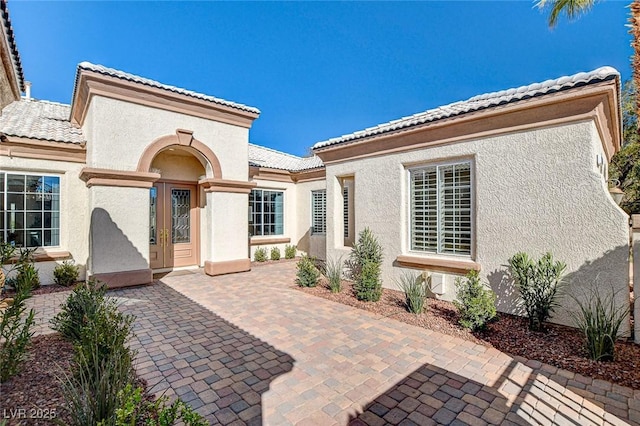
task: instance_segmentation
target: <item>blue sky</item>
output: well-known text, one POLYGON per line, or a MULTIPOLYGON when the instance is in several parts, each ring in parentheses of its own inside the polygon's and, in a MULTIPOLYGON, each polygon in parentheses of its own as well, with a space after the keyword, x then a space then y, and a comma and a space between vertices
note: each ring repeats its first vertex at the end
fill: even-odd
POLYGON ((628 2, 600 1, 589 14, 572 23, 563 18, 556 29, 550 30, 543 15, 529 1, 373 2, 37 2, 10 0, 8 5, 26 78, 33 83, 32 96, 69 104, 77 64, 86 60, 167 83, 260 108, 262 113, 250 131, 251 142, 303 156, 313 143, 483 93, 509 88, 609 65, 620 70, 623 81, 631 77, 629 61, 632 51, 627 30, 628 2))

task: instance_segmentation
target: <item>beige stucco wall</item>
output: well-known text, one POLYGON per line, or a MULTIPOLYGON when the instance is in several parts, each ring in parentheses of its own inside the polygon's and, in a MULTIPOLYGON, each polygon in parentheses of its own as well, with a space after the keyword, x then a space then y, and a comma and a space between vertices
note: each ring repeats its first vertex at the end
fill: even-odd
MULTIPOLYGON (((475 213, 475 242, 472 258, 481 265, 481 276, 498 293, 498 309, 505 312, 516 312, 514 289, 506 273, 507 260, 518 251, 525 251, 537 257, 548 251, 567 264, 567 280, 573 293, 579 295, 586 288, 593 285, 618 291, 618 303, 626 303, 628 279, 628 217, 613 201, 608 193, 605 179, 596 164, 596 156, 603 150, 593 121, 508 134, 435 147, 356 160, 327 165, 328 221, 327 254, 331 257, 347 254, 349 250, 342 247, 342 199, 338 176, 355 175, 355 233, 369 226, 384 246, 383 278, 385 287, 392 287, 401 269, 392 265, 397 256, 403 254, 422 255, 408 252, 408 185, 406 166, 433 162, 469 159, 473 162, 475 213)), ((455 297, 454 276, 448 273, 443 299, 451 300, 455 297)), ((572 309, 572 301, 567 298, 554 320, 568 324, 566 309, 572 309)))
MULTIPOLYGON (((158 138, 175 135, 177 129, 193 130, 193 137, 211 149, 219 161, 222 173, 214 177, 229 180, 248 181, 248 129, 242 127, 98 96, 93 96, 82 128, 87 141, 87 167, 104 169, 134 171, 145 149, 158 138)), ((104 212, 106 222, 112 221, 125 238, 117 239, 99 233, 100 239, 92 238, 92 253, 113 253, 103 258, 94 258, 92 263, 93 273, 133 270, 148 268, 149 250, 148 234, 149 220, 149 190, 120 188, 105 186, 91 190, 91 211, 104 212)), ((206 261, 215 262, 247 258, 248 249, 247 228, 247 211, 248 199, 246 194, 226 193, 206 194, 201 191, 200 214, 200 266, 206 261)), ((164 151, 155 157, 152 167, 160 170, 163 179, 195 182, 205 174, 209 177, 213 177, 211 168, 207 163, 204 169, 197 159, 191 156, 176 156, 176 152, 164 151)))
MULTIPOLYGON (((83 165, 76 163, 0 156, 0 170, 5 172, 28 173, 42 173, 60 176, 60 245, 56 247, 46 247, 45 251, 52 252, 69 251, 74 261, 81 266, 81 280, 85 275, 85 267, 89 256, 88 251, 88 235, 89 225, 88 204, 88 192, 84 183, 78 178, 83 165)), ((38 262, 36 266, 39 271, 42 284, 53 284, 53 270, 58 262, 38 262)))

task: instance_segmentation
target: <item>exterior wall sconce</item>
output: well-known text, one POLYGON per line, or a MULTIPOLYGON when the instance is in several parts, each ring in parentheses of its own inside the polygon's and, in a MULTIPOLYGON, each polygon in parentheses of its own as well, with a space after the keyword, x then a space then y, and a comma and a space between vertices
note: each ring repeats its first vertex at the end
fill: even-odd
POLYGON ((614 186, 609 188, 609 192, 613 199, 616 203, 619 206, 624 196, 624 193, 620 187, 620 181, 616 179, 612 179, 608 181, 612 183, 616 186, 614 186))

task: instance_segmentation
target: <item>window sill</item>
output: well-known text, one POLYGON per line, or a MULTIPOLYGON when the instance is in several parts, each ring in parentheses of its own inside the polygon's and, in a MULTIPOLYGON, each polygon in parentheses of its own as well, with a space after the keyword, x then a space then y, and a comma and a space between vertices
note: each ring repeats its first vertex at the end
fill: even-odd
POLYGON ((283 244, 290 243, 291 239, 287 237, 273 237, 269 238, 261 237, 250 237, 250 245, 253 246, 259 245, 276 244, 283 244))
MULTIPOLYGON (((72 257, 69 251, 63 251, 49 252, 38 250, 33 255, 34 262, 45 262, 61 260, 67 260, 72 258, 72 257)), ((18 256, 14 256, 8 260, 7 264, 14 264, 19 260, 18 256)))
POLYGON ((398 255, 395 261, 399 266, 420 269, 429 269, 462 274, 466 274, 472 270, 481 271, 481 265, 473 260, 461 259, 448 259, 440 257, 428 257, 405 255, 398 255))

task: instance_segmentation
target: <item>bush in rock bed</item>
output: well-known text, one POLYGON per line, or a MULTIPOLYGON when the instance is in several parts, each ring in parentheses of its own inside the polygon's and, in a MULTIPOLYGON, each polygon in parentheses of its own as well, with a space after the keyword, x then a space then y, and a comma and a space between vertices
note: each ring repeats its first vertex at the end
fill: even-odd
POLYGON ((405 305, 408 311, 415 314, 419 314, 423 312, 427 296, 427 286, 421 276, 404 270, 399 279, 396 282, 399 288, 404 292, 405 298, 405 305))
POLYGON ((383 253, 382 247, 369 228, 367 226, 359 235, 358 240, 354 245, 350 254, 349 258, 345 263, 348 277, 354 281, 354 291, 357 299, 363 301, 378 301, 382 293, 382 283, 380 278, 383 253))
POLYGON ((270 259, 274 261, 280 260, 281 256, 281 253, 279 248, 277 247, 273 247, 270 252, 270 259))
POLYGON ((20 365, 26 357, 29 344, 33 335, 31 329, 35 322, 35 311, 32 309, 26 314, 26 300, 31 296, 29 287, 24 287, 17 290, 12 302, 8 304, 0 314, 0 382, 4 382, 19 371, 20 365))
POLYGON ((78 279, 79 275, 79 266, 75 265, 73 261, 64 261, 63 263, 56 266, 54 270, 54 279, 56 284, 67 287, 72 285, 76 283, 78 279))
POLYGON ((329 259, 326 261, 324 266, 323 275, 327 278, 328 282, 328 287, 332 293, 339 293, 342 289, 343 263, 341 256, 338 260, 329 259))
POLYGON ((287 244, 285 247, 285 259, 294 259, 296 255, 297 249, 295 245, 291 245, 287 244))
POLYGON ((266 262, 267 260, 267 250, 264 248, 260 247, 255 250, 254 255, 254 260, 258 262, 266 262))
POLYGON ((306 255, 305 254, 297 263, 297 277, 296 282, 299 286, 304 287, 314 287, 317 285, 320 274, 319 270, 315 267, 314 259, 306 255))
POLYGON ((476 330, 484 328, 487 322, 494 318, 497 314, 495 303, 496 299, 496 295, 491 289, 487 288, 481 283, 479 275, 477 271, 471 270, 464 279, 460 278, 456 279, 456 286, 457 290, 456 295, 457 299, 453 303, 458 310, 460 315, 460 324, 464 327, 472 330, 476 330))

